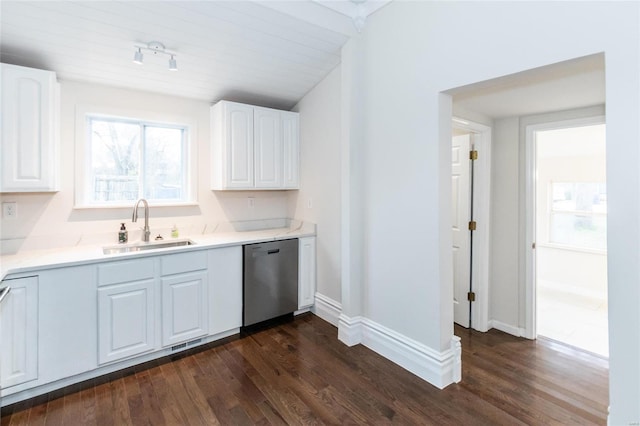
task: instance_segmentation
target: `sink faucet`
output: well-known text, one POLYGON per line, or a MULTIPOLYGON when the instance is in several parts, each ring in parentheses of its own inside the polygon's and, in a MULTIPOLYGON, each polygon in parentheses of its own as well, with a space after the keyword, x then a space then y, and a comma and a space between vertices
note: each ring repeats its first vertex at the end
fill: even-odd
POLYGON ((139 199, 135 205, 133 211, 132 222, 137 222, 138 214, 138 207, 141 202, 144 204, 145 212, 145 222, 143 230, 143 235, 142 240, 145 242, 149 242, 150 235, 149 220, 149 208, 148 203, 146 199, 139 199))

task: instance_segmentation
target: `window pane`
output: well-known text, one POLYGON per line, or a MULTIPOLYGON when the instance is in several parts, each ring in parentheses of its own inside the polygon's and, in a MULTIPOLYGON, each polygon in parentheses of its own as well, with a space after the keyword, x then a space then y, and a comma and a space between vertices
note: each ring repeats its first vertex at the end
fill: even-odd
POLYGON ((550 238, 549 242, 577 247, 606 250, 607 246, 606 241, 606 236, 607 220, 606 215, 595 215, 557 212, 551 213, 550 238))
POLYGON ((146 126, 145 131, 145 145, 144 150, 145 162, 144 183, 144 195, 146 199, 163 200, 180 200, 184 198, 183 177, 183 129, 146 126))
POLYGON ((552 210, 554 211, 607 213, 606 183, 554 183, 552 185, 552 193, 553 199, 552 210))
POLYGON ((90 123, 91 145, 91 167, 93 178, 91 183, 92 193, 91 197, 93 202, 104 202, 130 200, 138 199, 139 192, 139 179, 140 127, 136 124, 95 119, 91 119, 90 123))

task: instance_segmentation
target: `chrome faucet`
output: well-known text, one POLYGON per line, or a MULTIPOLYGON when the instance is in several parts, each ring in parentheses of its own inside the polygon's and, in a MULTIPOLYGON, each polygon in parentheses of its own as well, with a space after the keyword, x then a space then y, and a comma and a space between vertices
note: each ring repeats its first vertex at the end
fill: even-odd
POLYGON ((146 199, 139 199, 134 207, 132 218, 132 222, 137 222, 138 214, 138 207, 141 202, 144 204, 145 212, 145 224, 144 224, 142 240, 145 242, 149 242, 150 235, 149 220, 149 208, 148 203, 146 199))

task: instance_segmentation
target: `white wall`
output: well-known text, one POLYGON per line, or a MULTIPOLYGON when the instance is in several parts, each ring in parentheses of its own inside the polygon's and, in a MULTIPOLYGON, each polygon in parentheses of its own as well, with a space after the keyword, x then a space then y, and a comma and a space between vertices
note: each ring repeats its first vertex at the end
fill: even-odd
POLYGON ((317 227, 317 292, 337 302, 341 301, 341 136, 341 109, 340 105, 341 77, 341 69, 339 65, 297 104, 294 110, 300 112, 300 137, 301 141, 300 176, 300 190, 290 194, 291 212, 290 216, 315 223, 317 227))
POLYGON ((494 120, 492 148, 491 203, 490 252, 490 298, 489 319, 516 328, 522 327, 519 323, 519 298, 524 296, 524 287, 520 291, 518 250, 519 244, 519 213, 518 209, 519 189, 519 144, 518 140, 519 130, 519 119, 515 117, 494 120))
POLYGON ((61 183, 60 192, 53 194, 0 194, 0 201, 16 201, 18 205, 18 217, 14 219, 3 219, 0 235, 3 253, 21 250, 58 247, 93 242, 105 243, 116 242, 120 222, 127 222, 130 240, 139 239, 139 225, 131 223, 132 206, 126 209, 108 209, 74 210, 74 181, 81 178, 74 175, 74 145, 83 141, 76 141, 76 106, 81 105, 103 106, 110 109, 123 107, 129 110, 138 110, 170 116, 188 117, 197 124, 192 136, 195 143, 198 172, 197 192, 198 206, 186 207, 151 207, 150 224, 152 233, 161 231, 167 232, 175 222, 182 234, 211 232, 218 222, 287 217, 289 193, 283 191, 265 192, 214 192, 209 189, 210 176, 209 151, 209 104, 205 102, 91 84, 68 81, 61 81, 61 183), (247 196, 255 197, 255 207, 250 209, 247 202, 247 196))
POLYGON ((639 117, 639 7, 638 3, 546 2, 393 2, 368 18, 367 25, 355 49, 342 51, 345 55, 362 56, 362 106, 363 164, 351 164, 353 174, 363 173, 361 218, 367 241, 362 246, 363 283, 343 280, 343 286, 363 286, 363 309, 365 317, 441 352, 449 347, 452 333, 452 280, 450 254, 450 99, 441 91, 590 54, 605 52, 606 64, 609 207, 609 292, 611 336, 610 341, 610 424, 621 424, 640 421, 640 376, 640 261, 640 228, 636 219, 640 214, 639 117), (532 25, 545 31, 531 31, 532 25))

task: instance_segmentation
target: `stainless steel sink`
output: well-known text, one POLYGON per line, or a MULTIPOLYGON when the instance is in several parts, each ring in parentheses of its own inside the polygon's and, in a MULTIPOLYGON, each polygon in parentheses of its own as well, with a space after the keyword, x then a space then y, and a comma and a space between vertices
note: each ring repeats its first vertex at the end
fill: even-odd
POLYGON ((131 244, 113 246, 103 247, 103 253, 106 255, 151 250, 155 249, 170 248, 194 245, 195 243, 190 240, 174 240, 170 241, 147 242, 149 243, 142 242, 131 244))

